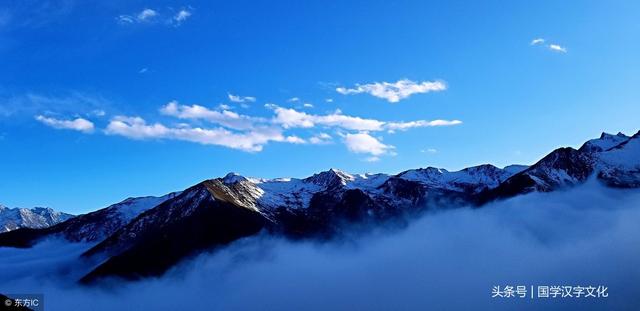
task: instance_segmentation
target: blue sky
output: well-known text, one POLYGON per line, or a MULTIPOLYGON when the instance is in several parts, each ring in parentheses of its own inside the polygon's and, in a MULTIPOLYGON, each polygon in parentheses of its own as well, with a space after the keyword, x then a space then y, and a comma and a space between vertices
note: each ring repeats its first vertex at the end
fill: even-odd
POLYGON ((11 1, 0 6, 0 204, 19 207, 46 206, 74 213, 90 211, 131 196, 161 195, 231 171, 258 177, 303 177, 335 166, 353 173, 374 172, 396 173, 411 168, 434 166, 452 170, 488 162, 500 166, 516 163, 530 164, 558 146, 576 146, 603 131, 634 133, 639 129, 640 99, 640 3, 633 1, 544 1, 540 2, 396 1, 67 1, 11 1))

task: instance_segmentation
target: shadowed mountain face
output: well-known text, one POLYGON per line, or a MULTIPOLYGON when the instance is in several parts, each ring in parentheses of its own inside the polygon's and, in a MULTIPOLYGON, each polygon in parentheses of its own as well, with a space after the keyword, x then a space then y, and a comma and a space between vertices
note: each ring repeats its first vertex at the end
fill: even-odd
POLYGON ((86 284, 104 276, 117 276, 130 279, 161 274, 184 257, 194 254, 201 250, 224 245, 240 238, 258 233, 265 225, 267 221, 258 211, 236 205, 227 197, 222 196, 215 187, 215 182, 206 181, 186 190, 180 195, 143 214, 98 245, 86 252, 83 256, 88 257, 97 254, 108 254, 112 256, 80 280, 86 284))
POLYGON ((511 166, 501 169, 491 165, 482 165, 453 172, 436 168, 409 170, 392 176, 383 174, 352 175, 335 169, 319 173, 304 179, 266 179, 248 178, 232 173, 222 178, 207 180, 183 191, 159 198, 126 217, 113 217, 118 209, 112 207, 81 216, 47 229, 35 230, 18 230, 0 235, 0 246, 27 246, 44 237, 61 236, 70 241, 95 241, 99 243, 83 254, 83 258, 100 262, 95 269, 82 278, 82 282, 91 283, 105 277, 114 276, 132 279, 161 274, 181 260, 203 251, 222 247, 238 239, 263 232, 295 239, 305 238, 328 239, 359 226, 366 227, 384 222, 395 221, 403 222, 414 214, 427 210, 469 205, 479 206, 493 200, 508 198, 533 191, 548 192, 581 184, 590 178, 596 178, 606 185, 614 187, 640 187, 640 133, 633 136, 603 134, 600 138, 585 143, 580 149, 562 148, 555 150, 530 167, 522 166, 511 166))

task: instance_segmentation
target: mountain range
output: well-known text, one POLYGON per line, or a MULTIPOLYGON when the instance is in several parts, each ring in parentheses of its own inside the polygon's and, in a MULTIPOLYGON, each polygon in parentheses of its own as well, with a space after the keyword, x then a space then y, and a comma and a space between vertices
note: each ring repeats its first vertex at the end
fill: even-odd
POLYGON ((65 221, 75 216, 73 215, 57 211, 50 208, 41 207, 29 208, 10 208, 0 205, 0 232, 6 232, 22 228, 45 228, 65 221))
POLYGON ((72 243, 81 241, 92 242, 93 246, 81 255, 82 259, 95 264, 94 268, 80 279, 83 284, 94 283, 106 277, 119 277, 132 280, 162 274, 181 261, 204 251, 219 249, 239 239, 259 234, 281 236, 291 239, 330 239, 354 228, 365 228, 385 222, 406 222, 416 213, 444 208, 471 206, 478 208, 491 201, 505 199, 531 192, 549 192, 576 186, 592 178, 609 187, 624 188, 640 188, 640 131, 632 136, 604 133, 598 138, 587 141, 578 149, 568 147, 556 149, 531 166, 515 165, 500 168, 487 164, 454 171, 431 167, 408 170, 395 175, 379 174, 350 174, 334 168, 303 179, 289 178, 268 179, 252 178, 230 173, 223 177, 203 181, 184 190, 159 197, 131 198, 97 211, 72 218, 46 228, 22 228, 0 234, 0 246, 30 247, 46 237, 60 237, 72 243))

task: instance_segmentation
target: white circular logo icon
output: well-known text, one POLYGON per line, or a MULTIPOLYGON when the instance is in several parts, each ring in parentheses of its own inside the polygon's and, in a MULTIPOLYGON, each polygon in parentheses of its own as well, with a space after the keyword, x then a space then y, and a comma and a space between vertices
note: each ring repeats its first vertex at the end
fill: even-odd
POLYGON ((12 306, 12 300, 10 299, 6 299, 4 304, 6 304, 4 305, 8 307, 12 306))

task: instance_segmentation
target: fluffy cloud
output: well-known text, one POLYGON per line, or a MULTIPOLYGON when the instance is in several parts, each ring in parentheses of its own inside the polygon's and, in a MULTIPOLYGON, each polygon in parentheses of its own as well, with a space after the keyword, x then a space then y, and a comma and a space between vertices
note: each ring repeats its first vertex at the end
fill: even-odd
POLYGON ((228 97, 231 102, 239 103, 254 102, 256 101, 256 98, 251 96, 243 96, 228 94, 228 97))
POLYGON ((241 115, 235 112, 227 110, 218 111, 209 109, 199 105, 194 105, 188 106, 184 105, 180 105, 175 101, 171 101, 160 109, 160 113, 182 119, 201 119, 233 129, 249 129, 254 127, 254 123, 262 121, 261 119, 244 115, 241 115))
POLYGON ((120 116, 112 119, 104 132, 109 135, 118 135, 134 139, 169 139, 186 141, 209 145, 217 145, 250 152, 257 152, 262 150, 264 145, 271 141, 294 143, 304 143, 304 140, 296 136, 284 136, 281 130, 276 128, 262 128, 241 133, 234 132, 221 128, 216 128, 210 129, 183 125, 176 127, 168 127, 159 123, 147 124, 145 120, 139 117, 132 117, 120 116))
POLYGON ((442 91, 446 89, 445 83, 438 81, 424 81, 419 83, 407 79, 403 79, 393 83, 389 82, 377 82, 363 85, 357 84, 355 88, 337 87, 336 91, 341 94, 346 95, 366 93, 376 97, 384 99, 391 103, 395 103, 412 95, 412 94, 425 93, 437 91, 442 91))
POLYGON ((78 118, 71 120, 65 120, 48 117, 39 115, 34 118, 38 121, 44 124, 57 129, 67 129, 74 130, 86 133, 92 133, 94 130, 94 124, 90 121, 83 118, 78 118))
MULTIPOLYGON (((394 149, 394 146, 384 144, 374 137, 365 132, 360 132, 362 133, 348 134, 344 135, 344 140, 345 144, 350 151, 356 153, 360 153, 369 154, 377 158, 379 156, 387 153, 394 149)), ((374 161, 378 160, 368 159, 374 161)))
POLYGON ((158 16, 158 14, 156 10, 145 8, 147 9, 142 10, 137 16, 137 19, 142 22, 150 20, 157 16, 158 16))
POLYGON ((378 131, 382 129, 384 122, 371 119, 366 119, 344 115, 339 110, 331 114, 325 115, 316 115, 308 114, 304 112, 300 112, 290 108, 284 108, 276 106, 270 106, 273 107, 276 114, 274 118, 274 122, 281 125, 286 128, 293 128, 297 127, 306 128, 310 128, 316 125, 335 127, 351 130, 366 131, 378 131))
POLYGON ((272 104, 266 107, 275 110, 274 122, 281 125, 286 128, 310 128, 317 125, 331 127, 337 127, 348 130, 363 131, 380 131, 387 130, 391 132, 398 130, 407 130, 413 128, 424 127, 447 126, 463 124, 461 120, 421 120, 406 122, 388 122, 345 115, 339 110, 331 114, 325 115, 313 115, 290 108, 284 108, 272 104))

